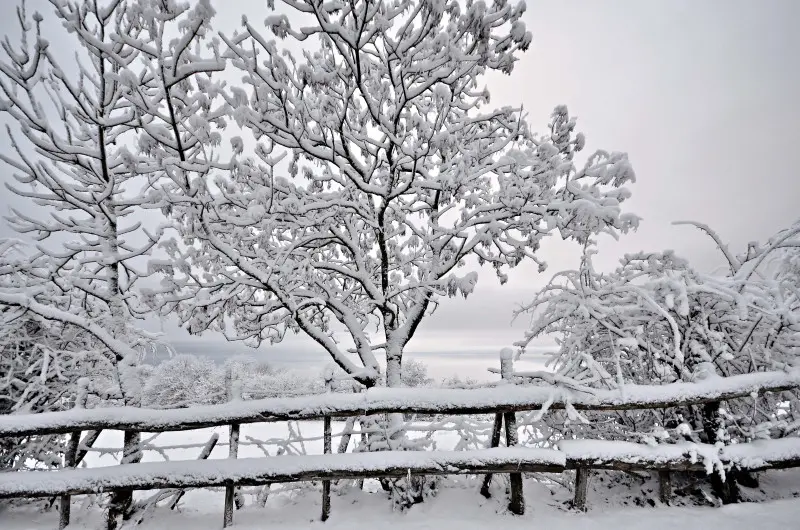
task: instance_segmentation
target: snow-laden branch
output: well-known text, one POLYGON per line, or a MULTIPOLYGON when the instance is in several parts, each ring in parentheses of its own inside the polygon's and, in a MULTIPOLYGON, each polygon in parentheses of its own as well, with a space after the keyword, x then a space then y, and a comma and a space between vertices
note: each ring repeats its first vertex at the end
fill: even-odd
MULTIPOLYGON (((241 33, 219 36, 228 48, 221 53, 209 42, 214 61, 226 60, 244 79, 240 86, 226 86, 214 77, 215 68, 199 69, 176 85, 154 65, 203 63, 207 58, 192 55, 184 43, 192 27, 209 27, 209 9, 189 16, 180 40, 167 42, 157 30, 146 50, 153 78, 129 93, 130 102, 147 115, 142 165, 162 175, 157 187, 181 237, 163 244, 174 265, 159 297, 162 313, 176 312, 193 333, 213 329, 253 343, 281 341, 287 331, 302 331, 326 350, 339 366, 369 387, 381 383, 372 346, 386 343, 387 385, 397 385, 404 348, 439 297, 473 293, 478 276, 455 271, 471 258, 492 266, 503 281, 507 270, 529 259, 544 267, 536 255, 543 239, 553 234, 584 242, 601 233, 617 234, 636 226, 637 218, 620 212, 633 172, 625 154, 597 151, 581 168, 572 161, 585 142, 564 106, 554 109, 548 135, 535 139, 520 108, 489 108, 489 93, 476 87, 487 71, 511 72, 518 53, 526 50, 532 39, 522 20, 523 4, 500 3, 467 7, 415 1, 392 4, 360 1, 338 8, 316 2, 286 2, 289 13, 267 17, 265 30, 244 18, 241 33), (267 34, 308 44, 310 35, 323 36, 321 49, 299 55, 272 39, 267 34), (228 118, 250 133, 252 138, 231 137, 231 156, 220 157, 228 118), (362 366, 348 362, 343 350, 354 346, 362 366), (348 344, 339 347, 333 330, 346 330, 348 344)), ((166 14, 145 26, 157 28, 166 14)))

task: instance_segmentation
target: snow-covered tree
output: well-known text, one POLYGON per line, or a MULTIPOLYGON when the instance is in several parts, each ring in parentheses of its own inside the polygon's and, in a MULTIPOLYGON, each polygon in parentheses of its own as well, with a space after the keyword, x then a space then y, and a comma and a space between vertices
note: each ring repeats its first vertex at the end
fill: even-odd
MULTIPOLYGON (((0 292, 0 305, 22 308, 42 319, 60 320, 90 333, 100 330, 108 359, 122 373, 135 374, 136 344, 142 339, 130 325, 130 318, 143 315, 133 286, 145 274, 137 268, 137 259, 148 253, 157 241, 157 235, 143 228, 140 221, 131 219, 144 200, 135 188, 135 171, 128 145, 140 120, 124 98, 115 73, 135 60, 138 51, 120 42, 118 34, 135 35, 138 29, 126 20, 123 2, 110 2, 106 7, 92 1, 74 3, 52 0, 54 18, 72 35, 76 50, 74 61, 67 66, 41 35, 42 14, 35 13, 30 21, 23 8, 19 9, 23 45, 17 50, 5 41, 6 58, 0 66, 0 107, 14 126, 7 128, 11 149, 0 154, 0 159, 12 169, 15 183, 7 183, 8 190, 27 201, 27 207, 14 207, 7 219, 13 228, 35 240, 34 249, 22 258, 3 253, 2 274, 26 273, 13 284, 6 282, 0 292)), ((120 377, 118 393, 130 405, 138 402, 136 377, 120 377)))
MULTIPOLYGON (((135 327, 133 320, 144 315, 136 293, 136 283, 146 274, 144 258, 159 239, 158 230, 148 231, 136 216, 148 199, 139 191, 148 183, 137 167, 131 146, 143 119, 125 98, 120 73, 131 71, 140 52, 120 37, 135 39, 142 31, 137 18, 129 16, 127 2, 113 0, 108 2, 51 0, 52 16, 46 22, 39 12, 28 18, 24 4, 17 10, 22 31, 21 45, 16 47, 7 39, 2 45, 5 56, 0 64, 0 109, 8 120, 9 148, 0 154, 0 160, 13 171, 14 182, 6 187, 21 200, 7 219, 15 230, 35 241, 34 247, 22 257, 4 254, 0 259, 0 274, 10 277, 0 285, 0 306, 40 320, 58 321, 72 332, 89 336, 81 347, 98 353, 112 369, 112 385, 102 391, 106 398, 129 405, 139 404, 141 387, 136 367, 140 346, 150 339, 135 327), (72 57, 50 46, 44 37, 43 22, 50 32, 62 26, 75 49, 72 57)), ((124 461, 135 461, 138 457, 138 433, 126 433, 124 461)))
MULTIPOLYGON (((559 347, 550 362, 555 373, 542 373, 541 380, 589 392, 599 388, 624 390, 626 384, 661 384, 700 381, 708 378, 791 368, 800 361, 800 295, 796 265, 800 256, 800 224, 779 232, 764 245, 750 244, 743 255, 735 255, 708 226, 693 223, 711 236, 727 261, 727 270, 717 274, 702 273, 672 252, 627 254, 616 271, 601 273, 592 266, 592 250, 586 250, 578 270, 560 272, 523 310, 534 314, 533 325, 521 347, 537 336, 553 334, 559 347)), ((605 413, 588 414, 589 423, 565 422, 562 413, 551 416, 547 422, 564 436, 584 436, 654 442, 688 438, 713 444, 750 441, 759 438, 797 435, 800 401, 796 390, 709 404, 699 407, 678 407, 660 411, 626 411, 610 415, 605 413)))
MULTIPOLYGON (((0 241, 0 253, 3 257, 3 265, 0 269, 0 292, 6 299, 11 298, 12 304, 0 304, 0 414, 49 412, 68 409, 74 406, 93 406, 102 401, 119 402, 119 371, 102 339, 114 340, 100 329, 72 314, 25 297, 33 288, 40 296, 45 285, 31 277, 28 258, 31 251, 17 251, 23 245, 18 240, 0 241), (99 338, 93 330, 102 333, 99 338)), ((33 436, 22 439, 4 439, 0 445, 0 467, 60 466, 64 439, 62 436, 33 436)))
POLYGON ((629 195, 623 185, 634 177, 625 154, 597 152, 578 168, 572 158, 585 145, 565 107, 555 109, 547 136, 533 136, 520 108, 490 108, 488 91, 478 86, 486 71, 511 72, 518 53, 528 48, 531 38, 521 19, 524 5, 445 2, 291 2, 265 20, 271 34, 289 42, 285 47, 244 19, 242 32, 223 37, 232 66, 245 77, 242 86, 223 87, 210 81, 218 59, 200 61, 193 67, 185 42, 206 29, 198 14, 159 57, 168 57, 165 80, 181 78, 171 98, 183 108, 161 113, 173 135, 150 135, 146 142, 168 175, 161 189, 182 238, 165 245, 172 258, 171 292, 161 310, 177 312, 191 331, 220 330, 231 340, 280 342, 287 331, 304 333, 330 354, 335 363, 363 385, 373 386, 383 379, 375 351, 385 355, 387 386, 401 386, 403 352, 422 320, 444 297, 472 293, 478 273, 457 271, 472 260, 493 266, 503 281, 507 270, 529 259, 540 263, 536 253, 543 238, 554 233, 583 242, 600 232, 626 231, 636 218, 620 214, 620 203, 629 195), (234 122, 251 133, 253 140, 231 137, 232 156, 223 163, 211 149, 226 125, 213 101, 221 95, 234 122), (343 330, 348 338, 342 343, 333 336, 343 330), (163 139, 161 151, 151 146, 163 139), (352 347, 358 360, 346 354, 352 347))
POLYGON ((175 356, 157 366, 145 383, 143 389, 143 402, 147 407, 168 408, 188 407, 199 405, 221 403, 227 401, 224 376, 224 372, 209 359, 190 355, 183 354, 175 356))

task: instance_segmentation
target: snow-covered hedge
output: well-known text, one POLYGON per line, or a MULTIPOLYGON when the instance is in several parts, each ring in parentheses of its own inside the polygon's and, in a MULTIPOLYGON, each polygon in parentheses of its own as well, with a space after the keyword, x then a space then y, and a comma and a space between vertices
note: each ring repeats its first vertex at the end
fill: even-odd
MULTIPOLYGON (((275 366, 269 363, 246 356, 234 356, 219 366, 206 357, 180 354, 154 367, 142 371, 145 375, 142 401, 145 407, 158 408, 175 408, 222 403, 228 400, 225 379, 227 374, 237 381, 244 399, 259 399, 273 397, 310 395, 326 392, 325 373, 330 371, 334 374, 331 390, 335 392, 354 392, 361 386, 341 371, 325 367, 322 371, 295 370, 275 366)), ((435 381, 428 376, 427 366, 419 360, 407 360, 403 365, 402 380, 405 387, 434 387, 435 381)))

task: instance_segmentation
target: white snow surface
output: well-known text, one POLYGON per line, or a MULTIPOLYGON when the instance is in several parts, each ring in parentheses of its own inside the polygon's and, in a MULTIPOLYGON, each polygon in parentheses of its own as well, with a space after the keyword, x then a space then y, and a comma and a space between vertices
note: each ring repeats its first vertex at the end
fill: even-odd
MULTIPOLYGON (((387 527, 420 530, 456 528, 460 530, 499 528, 506 530, 529 530, 534 527, 552 530, 604 530, 608 529, 653 530, 706 530, 710 528, 730 530, 786 530, 797 527, 797 518, 800 511, 800 499, 790 499, 715 507, 592 507, 585 513, 565 512, 563 505, 546 490, 526 480, 525 491, 527 510, 524 516, 512 516, 506 510, 507 499, 497 488, 492 499, 485 499, 478 494, 476 484, 467 487, 444 489, 435 497, 405 512, 393 511, 385 495, 353 491, 341 496, 333 495, 331 519, 324 523, 319 521, 319 495, 304 495, 293 498, 271 498, 266 508, 250 506, 235 512, 234 527, 238 530, 262 530, 266 528, 289 530, 315 528, 329 530, 370 530, 387 527)), ((222 524, 222 493, 217 492, 177 511, 161 510, 140 525, 129 525, 125 530, 172 530, 179 528, 198 530, 218 530, 222 524)), ((4 530, 49 530, 57 527, 57 512, 40 513, 29 509, 0 512, 0 527, 4 530)), ((68 528, 72 530, 94 530, 102 525, 99 511, 86 512, 73 510, 73 522, 68 528)))
POLYGON ((680 442, 673 444, 648 445, 624 441, 594 440, 563 440, 558 443, 559 450, 563 452, 568 462, 580 461, 589 464, 594 462, 598 464, 613 461, 635 464, 640 464, 644 467, 655 467, 672 463, 688 462, 702 464, 709 473, 714 467, 722 464, 733 465, 752 470, 766 468, 784 461, 800 460, 800 438, 790 437, 781 439, 763 440, 725 446, 718 446, 688 442, 680 442))
MULTIPOLYGON (((719 457, 719 449, 711 445, 688 442, 681 442, 674 444, 649 445, 623 441, 595 440, 565 440, 558 443, 559 450, 563 452, 568 459, 577 459, 588 463, 594 461, 599 463, 613 461, 646 465, 660 465, 684 461, 688 458, 693 462, 698 461, 698 456, 708 459, 715 459, 719 457)), ((794 449, 800 449, 800 438, 793 441, 794 449)))
POLYGON ((724 447, 721 452, 721 456, 724 461, 746 468, 752 469, 768 466, 770 462, 793 459, 800 460, 800 438, 785 438, 773 440, 758 440, 745 444, 737 444, 724 447))

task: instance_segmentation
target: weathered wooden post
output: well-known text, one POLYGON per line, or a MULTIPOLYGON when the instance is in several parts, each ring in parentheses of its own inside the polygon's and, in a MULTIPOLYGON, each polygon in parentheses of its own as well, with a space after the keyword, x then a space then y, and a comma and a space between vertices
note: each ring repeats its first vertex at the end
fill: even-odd
MULTIPOLYGON (((121 519, 123 521, 130 519, 133 511, 133 490, 129 489, 120 489, 112 494, 109 503, 106 521, 106 530, 116 530, 121 519)), ((132 430, 125 430, 123 433, 123 442, 122 457, 119 464, 123 465, 139 463, 142 459, 141 440, 141 432, 132 430)))
MULTIPOLYGON (((76 466, 77 462, 77 457, 81 433, 81 431, 75 431, 70 434, 65 450, 64 459, 64 469, 72 468, 76 466)), ((62 495, 59 500, 59 530, 62 530, 68 526, 70 522, 71 512, 71 495, 62 495)), ((78 383, 78 390, 74 406, 75 410, 85 408, 88 396, 88 380, 82 378, 78 383)))
MULTIPOLYGON (((516 515, 520 515, 524 514, 525 508, 523 490, 522 473, 512 473, 509 475, 510 481, 510 494, 509 510, 516 515)), ((512 411, 503 413, 507 447, 511 447, 518 444, 518 432, 515 412, 512 411)), ((509 348, 505 348, 500 351, 501 371, 501 376, 504 381, 511 382, 513 379, 513 351, 509 348)))
MULTIPOLYGON (((321 520, 324 522, 329 518, 331 505, 330 490, 331 480, 323 480, 322 485, 322 507, 321 520)), ((332 448, 331 417, 326 415, 323 419, 323 427, 324 431, 323 436, 324 447, 323 450, 324 454, 331 454, 332 448)), ((332 392, 332 384, 334 376, 333 369, 329 367, 324 373, 326 393, 332 392)))
POLYGON ((352 433, 355 428, 356 417, 349 417, 346 421, 344 427, 342 431, 342 435, 337 451, 338 454, 346 453, 348 448, 352 433))
MULTIPOLYGON (((499 446, 503 422, 503 414, 498 412, 495 416, 490 443, 490 447, 495 448, 499 446)), ((490 487, 493 476, 493 473, 487 473, 484 478, 480 492, 482 496, 488 499, 491 495, 490 487)))
MULTIPOLYGON (((213 433, 212 435, 203 448, 197 459, 198 460, 207 460, 217 443, 219 438, 219 433, 213 433)), ((173 510, 177 507, 181 499, 185 494, 187 490, 183 489, 178 491, 174 494, 173 498, 169 505, 170 509, 173 510)))
POLYGON ((590 469, 583 467, 579 467, 576 471, 575 494, 573 502, 573 508, 583 511, 586 511, 586 503, 590 469))
MULTIPOLYGON (((234 503, 236 503, 236 507, 241 508, 242 504, 242 500, 237 498, 237 493, 235 484, 231 482, 226 485, 225 498, 223 527, 230 527, 233 523, 233 517, 234 503)), ((231 367, 228 367, 226 374, 226 388, 228 392, 229 401, 238 401, 241 397, 241 388, 238 381, 234 380, 231 367)), ((237 459, 238 455, 238 447, 240 428, 240 424, 231 424, 230 428, 229 443, 229 459, 237 459)))
POLYGON ((670 501, 672 491, 671 482, 671 472, 667 469, 665 470, 659 470, 659 498, 661 503, 668 505, 670 501))
MULTIPOLYGON (((368 445, 367 431, 367 427, 363 421, 359 421, 360 437, 360 442, 361 446, 366 448, 368 445)), ((357 489, 363 491, 364 489, 365 480, 363 477, 356 480, 357 489)))

